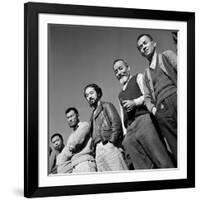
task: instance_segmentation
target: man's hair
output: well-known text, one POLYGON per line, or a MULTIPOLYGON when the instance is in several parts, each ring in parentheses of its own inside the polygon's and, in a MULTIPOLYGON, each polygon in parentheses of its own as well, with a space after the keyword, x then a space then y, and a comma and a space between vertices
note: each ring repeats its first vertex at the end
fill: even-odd
POLYGON ((103 93, 102 94, 102 89, 96 84, 92 83, 94 84, 89 84, 85 86, 84 91, 84 96, 86 99, 86 94, 85 93, 87 88, 91 87, 94 88, 94 89, 96 92, 99 99, 102 97, 103 93))
POLYGON ((138 42, 140 38, 144 36, 148 37, 151 41, 153 41, 153 37, 149 34, 140 34, 137 38, 137 42, 138 42))
POLYGON ((66 109, 65 114, 65 115, 71 111, 73 111, 78 115, 79 114, 78 110, 74 107, 70 107, 66 109))
POLYGON ((50 141, 51 140, 52 143, 52 139, 57 136, 61 139, 62 143, 63 142, 63 138, 61 134, 59 133, 54 133, 51 137, 50 141))
POLYGON ((128 68, 129 65, 128 64, 126 60, 124 59, 118 58, 120 59, 115 59, 113 62, 113 68, 115 64, 120 61, 124 63, 127 68, 128 68))

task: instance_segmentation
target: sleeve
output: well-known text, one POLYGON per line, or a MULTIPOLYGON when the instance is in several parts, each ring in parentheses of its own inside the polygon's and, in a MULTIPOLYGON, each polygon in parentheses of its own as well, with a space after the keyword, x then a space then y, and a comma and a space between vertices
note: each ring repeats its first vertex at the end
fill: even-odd
POLYGON ((110 140, 110 142, 114 144, 115 145, 123 138, 122 127, 121 120, 119 115, 116 109, 112 103, 108 103, 107 105, 106 103, 106 111, 109 119, 111 123, 109 124, 111 124, 112 134, 110 140))
POLYGON ((69 137, 66 145, 62 151, 57 157, 57 165, 61 165, 67 161, 70 160, 73 155, 74 155, 85 140, 86 136, 89 134, 90 128, 89 124, 86 122, 82 122, 78 128, 77 129, 77 130, 72 133, 71 133, 70 137, 69 137))
POLYGON ((137 83, 139 87, 142 94, 141 96, 135 99, 134 100, 134 101, 136 105, 136 106, 141 105, 144 103, 144 93, 143 78, 143 74, 139 73, 137 76, 137 83))
POLYGON ((56 164, 56 158, 58 154, 59 153, 55 150, 52 150, 50 155, 49 158, 49 173, 51 173, 56 164))
POLYGON ((153 100, 151 92, 151 89, 147 86, 148 84, 147 85, 148 80, 147 75, 145 70, 143 81, 144 98, 144 103, 147 108, 149 111, 149 112, 153 113, 152 112, 153 107, 155 107, 154 103, 152 103, 153 100))
POLYGON ((124 121, 124 114, 123 109, 119 101, 120 112, 121 120, 121 122, 124 136, 125 134, 126 136, 127 129, 125 128, 124 121))
POLYGON ((73 155, 72 151, 70 151, 68 146, 65 146, 61 153, 59 154, 58 155, 56 161, 56 165, 60 166, 61 165, 65 163, 66 161, 70 160, 73 155))
POLYGON ((69 142, 68 142, 67 146, 70 146, 72 152, 76 153, 79 148, 84 142, 86 138, 90 133, 90 127, 89 123, 85 122, 82 122, 77 129, 77 130, 72 133, 73 135, 73 136, 69 142))
POLYGON ((177 57, 176 52, 175 54, 172 50, 168 50, 164 52, 163 53, 163 54, 170 64, 177 70, 177 57))
POLYGON ((57 173, 72 173, 72 169, 73 171, 71 164, 71 160, 65 160, 65 161, 61 159, 63 158, 60 153, 57 157, 57 163, 56 161, 57 167, 57 173))

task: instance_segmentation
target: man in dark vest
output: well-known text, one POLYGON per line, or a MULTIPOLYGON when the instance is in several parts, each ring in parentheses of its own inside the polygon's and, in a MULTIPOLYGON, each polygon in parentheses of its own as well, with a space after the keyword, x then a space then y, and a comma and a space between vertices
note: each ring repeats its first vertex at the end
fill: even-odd
POLYGON ((130 68, 127 63, 122 59, 118 59, 114 61, 113 66, 114 72, 116 77, 120 82, 122 89, 118 97, 119 97, 121 112, 122 120, 126 131, 123 143, 127 160, 129 164, 129 168, 138 169, 166 168, 170 168, 174 167, 170 157, 169 156, 166 148, 163 141, 162 142, 155 127, 151 120, 149 112, 144 104, 143 78, 143 74, 137 74, 133 76, 130 73, 130 68))
POLYGON ((156 43, 150 35, 146 34, 141 34, 137 39, 137 46, 142 56, 144 56, 149 62, 149 67, 145 70, 144 83, 145 103, 148 109, 156 118, 163 137, 167 142, 173 158, 177 164, 177 56, 173 51, 169 50, 165 51, 160 54, 156 52, 156 43))

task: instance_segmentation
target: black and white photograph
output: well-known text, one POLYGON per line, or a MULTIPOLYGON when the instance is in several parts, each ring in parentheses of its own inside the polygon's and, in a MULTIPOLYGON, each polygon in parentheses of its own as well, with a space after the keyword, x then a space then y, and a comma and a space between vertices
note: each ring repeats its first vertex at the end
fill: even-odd
POLYGON ((1 108, 1 168, 0 199, 21 200, 28 198, 34 198, 41 200, 172 200, 199 200, 200 190, 200 73, 200 6, 199 0, 181 1, 141 0, 137 1, 126 0, 10 0, 1 2, 1 49, 1 76, 0 80, 1 92, 0 104, 1 108))
POLYGON ((25 196, 29 197, 103 193, 193 187, 194 183, 194 135, 187 131, 194 132, 193 98, 194 92, 192 85, 194 77, 194 59, 193 55, 194 47, 191 38, 193 34, 194 23, 192 13, 153 11, 146 10, 98 7, 51 4, 38 4, 28 3, 25 7, 26 16, 25 21, 25 45, 28 49, 25 53, 25 72, 27 80, 25 93, 28 97, 26 101, 28 122, 25 126, 28 130, 25 134, 25 187, 25 196))
POLYGON ((149 170, 177 168, 178 162, 177 146, 178 142, 177 129, 177 76, 178 72, 177 59, 178 55, 177 44, 177 30, 168 30, 110 27, 49 24, 48 29, 48 106, 49 114, 48 123, 49 141, 48 170, 49 175, 56 174, 107 172, 120 172, 130 170, 149 170))

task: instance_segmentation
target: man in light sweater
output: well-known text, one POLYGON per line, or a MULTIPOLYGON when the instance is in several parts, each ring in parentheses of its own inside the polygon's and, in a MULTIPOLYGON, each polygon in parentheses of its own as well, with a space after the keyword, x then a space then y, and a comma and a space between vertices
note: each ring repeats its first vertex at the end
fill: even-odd
POLYGON ((166 148, 163 141, 162 142, 155 127, 151 119, 149 112, 144 104, 143 78, 143 74, 137 74, 133 76, 130 73, 130 68, 125 60, 121 59, 116 59, 113 64, 113 69, 116 77, 119 81, 122 86, 122 89, 118 96, 120 104, 122 122, 126 130, 126 133, 124 137, 123 144, 125 151, 126 157, 129 164, 129 168, 138 169, 166 168, 170 168, 174 167, 174 166, 169 156, 166 148))
POLYGON ((57 163, 58 167, 57 169, 58 173, 68 173, 71 165, 72 168, 72 173, 89 172, 95 172, 96 170, 96 165, 95 160, 93 154, 92 139, 90 136, 90 127, 88 123, 86 122, 81 122, 79 119, 79 115, 78 111, 75 107, 71 107, 67 109, 65 113, 66 117, 69 127, 73 129, 73 131, 68 138, 66 146, 64 148, 57 158, 57 163))
POLYGON ((177 165, 177 56, 173 51, 169 50, 165 51, 161 53, 157 53, 156 48, 157 44, 153 39, 151 35, 143 34, 137 37, 137 47, 142 56, 144 56, 149 62, 149 67, 145 71, 144 82, 145 104, 150 112, 154 115, 158 123, 158 125, 161 131, 162 137, 166 140, 175 162, 177 165))

